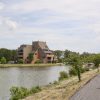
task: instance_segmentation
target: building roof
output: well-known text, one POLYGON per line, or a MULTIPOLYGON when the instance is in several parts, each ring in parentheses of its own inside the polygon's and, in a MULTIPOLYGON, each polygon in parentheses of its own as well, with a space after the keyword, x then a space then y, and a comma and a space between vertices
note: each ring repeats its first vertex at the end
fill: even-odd
POLYGON ((22 45, 17 49, 19 50, 23 50, 23 48, 27 47, 31 47, 33 45, 22 44, 24 45, 22 45))
POLYGON ((38 43, 41 49, 45 49, 49 50, 48 46, 47 46, 46 42, 44 42, 38 41, 38 43))

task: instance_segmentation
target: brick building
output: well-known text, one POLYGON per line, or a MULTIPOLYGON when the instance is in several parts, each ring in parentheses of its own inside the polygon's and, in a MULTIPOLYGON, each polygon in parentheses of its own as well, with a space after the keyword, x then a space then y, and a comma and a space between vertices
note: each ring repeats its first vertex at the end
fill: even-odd
POLYGON ((21 45, 18 49, 18 59, 23 59, 24 63, 34 63, 38 60, 39 60, 43 63, 49 63, 56 62, 56 60, 57 60, 55 55, 54 55, 53 51, 49 49, 46 43, 46 42, 39 41, 35 41, 31 43, 33 44, 31 45, 21 45), (33 54, 33 58, 31 62, 29 59, 29 54, 33 54))

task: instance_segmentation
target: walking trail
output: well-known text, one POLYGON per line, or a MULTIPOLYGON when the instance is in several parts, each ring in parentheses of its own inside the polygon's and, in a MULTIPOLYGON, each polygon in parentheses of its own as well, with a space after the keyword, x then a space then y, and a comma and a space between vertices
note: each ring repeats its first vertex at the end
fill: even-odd
POLYGON ((87 84, 77 92, 69 99, 72 100, 100 100, 100 75, 98 75, 94 78, 87 84))

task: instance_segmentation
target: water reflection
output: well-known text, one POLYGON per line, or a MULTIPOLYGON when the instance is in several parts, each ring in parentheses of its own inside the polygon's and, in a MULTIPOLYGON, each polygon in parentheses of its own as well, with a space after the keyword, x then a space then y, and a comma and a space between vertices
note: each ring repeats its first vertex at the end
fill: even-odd
POLYGON ((52 67, 46 67, 38 68, 40 67, 36 68, 37 67, 33 68, 0 68, 0 100, 9 100, 10 93, 9 90, 12 86, 23 86, 29 88, 31 88, 33 86, 41 86, 46 85, 53 82, 53 81, 58 80, 60 70, 61 71, 66 71, 68 72, 69 67, 67 66, 56 66, 52 67))

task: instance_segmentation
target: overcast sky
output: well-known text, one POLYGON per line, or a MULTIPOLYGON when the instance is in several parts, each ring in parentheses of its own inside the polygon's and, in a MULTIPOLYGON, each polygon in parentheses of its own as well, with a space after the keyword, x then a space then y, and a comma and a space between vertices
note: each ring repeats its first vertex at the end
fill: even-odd
POLYGON ((68 49, 73 51, 82 52, 86 51, 87 52, 100 52, 100 0, 0 0, 0 48, 3 48, 16 49, 19 45, 24 44, 31 44, 33 40, 34 41, 40 40, 41 41, 46 41, 49 47, 54 50, 57 49, 62 49, 60 50, 68 49))

